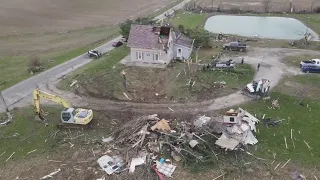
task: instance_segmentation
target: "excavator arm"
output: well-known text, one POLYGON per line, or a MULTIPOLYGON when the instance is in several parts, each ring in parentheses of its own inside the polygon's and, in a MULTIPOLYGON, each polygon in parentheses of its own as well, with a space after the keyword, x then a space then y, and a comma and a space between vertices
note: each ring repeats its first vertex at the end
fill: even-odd
POLYGON ((33 91, 34 105, 34 110, 36 115, 36 119, 45 120, 45 118, 43 117, 45 114, 45 112, 41 109, 40 104, 40 98, 43 98, 52 102, 63 105, 66 108, 71 108, 71 107, 67 101, 60 97, 55 95, 50 94, 46 92, 44 92, 38 89, 36 89, 33 91))

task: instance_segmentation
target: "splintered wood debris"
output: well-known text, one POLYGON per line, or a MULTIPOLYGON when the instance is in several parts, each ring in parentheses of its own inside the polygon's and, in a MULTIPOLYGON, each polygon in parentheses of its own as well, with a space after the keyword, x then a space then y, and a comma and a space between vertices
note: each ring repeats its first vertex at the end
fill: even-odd
MULTIPOLYGON (((217 145, 223 148, 232 150, 239 149, 239 144, 250 144, 255 145, 258 141, 253 134, 256 130, 255 124, 260 121, 245 110, 239 108, 238 110, 226 113, 227 119, 220 116, 213 116, 209 117, 204 115, 199 115, 192 121, 159 118, 157 114, 139 117, 129 121, 122 126, 117 130, 106 138, 102 139, 103 144, 108 150, 101 158, 99 164, 103 170, 109 174, 113 174, 115 168, 118 173, 128 169, 132 174, 136 167, 143 164, 148 167, 152 167, 156 173, 171 177, 176 168, 174 162, 184 161, 182 163, 210 162, 209 161, 215 162, 219 160, 218 155, 214 150, 217 145), (168 159, 163 161, 162 153, 167 150, 174 161, 168 159), (122 160, 120 164, 113 168, 109 167, 118 163, 114 161, 115 156, 122 160), (125 169, 123 164, 127 164, 131 167, 125 169), (141 156, 141 152, 145 152, 145 155, 141 156), (217 138, 218 134, 222 135, 217 138)), ((248 154, 253 155, 248 152, 245 152, 248 154)))

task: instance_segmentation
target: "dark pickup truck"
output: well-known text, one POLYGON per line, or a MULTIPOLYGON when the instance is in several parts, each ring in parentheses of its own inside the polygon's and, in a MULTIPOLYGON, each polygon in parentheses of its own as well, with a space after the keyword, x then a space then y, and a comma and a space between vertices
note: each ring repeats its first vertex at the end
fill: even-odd
POLYGON ((223 45, 223 49, 225 50, 238 51, 242 51, 240 52, 246 51, 247 45, 243 43, 237 42, 231 42, 227 44, 225 44, 223 45))

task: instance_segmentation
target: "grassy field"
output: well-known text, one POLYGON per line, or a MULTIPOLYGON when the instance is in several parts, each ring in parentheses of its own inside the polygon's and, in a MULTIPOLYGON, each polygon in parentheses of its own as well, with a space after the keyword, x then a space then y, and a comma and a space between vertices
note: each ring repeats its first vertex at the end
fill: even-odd
MULTIPOLYGON (((53 138, 50 138, 50 134, 56 132, 56 127, 53 125, 45 126, 45 124, 34 120, 34 112, 31 106, 20 110, 16 110, 12 112, 14 116, 14 122, 7 126, 1 127, 0 138, 0 152, 4 154, 0 158, 0 162, 5 162, 8 157, 13 153, 15 153, 9 161, 25 158, 29 158, 33 156, 42 154, 49 152, 56 146, 57 140, 53 138), (32 151, 37 150, 33 154, 28 152, 32 151)), ((60 113, 55 107, 47 107, 46 109, 51 115, 47 118, 49 123, 57 124, 59 119, 60 113)), ((4 165, 6 163, 0 163, 0 165, 4 165)))
POLYGON ((275 87, 274 92, 271 93, 271 100, 261 101, 253 102, 243 106, 242 107, 248 110, 251 114, 256 114, 259 119, 265 114, 266 118, 271 118, 275 120, 283 120, 279 126, 275 127, 266 127, 260 122, 258 126, 259 131, 256 135, 259 142, 256 149, 255 154, 273 161, 273 153, 276 153, 275 165, 280 161, 284 163, 287 160, 291 158, 292 162, 301 163, 305 165, 316 165, 320 159, 320 153, 318 150, 320 147, 320 143, 318 140, 320 136, 317 132, 320 127, 319 118, 320 113, 318 109, 320 106, 319 90, 320 74, 306 74, 304 75, 299 75, 286 77, 275 87), (271 101, 273 99, 278 99, 281 107, 280 109, 271 109, 271 101), (298 105, 301 99, 303 105, 298 105), (293 132, 292 139, 291 138, 291 128, 293 132), (287 149, 285 143, 285 136, 287 143, 287 149), (308 144, 311 148, 309 149, 308 144))
POLYGON ((299 67, 301 61, 314 59, 319 58, 319 56, 304 54, 300 55, 290 56, 285 57, 282 61, 287 64, 295 67, 299 67))
MULTIPOLYGON (((34 75, 27 71, 29 65, 32 58, 32 56, 27 57, 19 56, 9 57, 0 59, 0 68, 2 69, 0 72, 0 91, 5 89, 18 83, 34 75)), ((72 49, 62 50, 59 52, 48 53, 42 54, 38 56, 42 65, 46 69, 48 69, 67 61, 84 53, 91 49, 100 45, 117 36, 117 31, 113 31, 111 35, 107 38, 102 40, 85 46, 72 49)))
MULTIPOLYGON (((101 60, 95 61, 84 67, 78 70, 61 82, 59 88, 70 90, 69 86, 76 78, 79 86, 75 91, 80 94, 113 99, 123 100, 127 100, 122 91, 122 79, 120 72, 125 70, 127 79, 127 89, 126 93, 135 101, 152 102, 160 102, 169 100, 173 102, 182 101, 194 101, 208 99, 229 94, 244 86, 246 83, 250 82, 253 76, 253 69, 248 65, 239 65, 235 71, 206 71, 196 70, 193 77, 195 81, 194 85, 190 90, 187 84, 192 76, 190 71, 186 64, 178 63, 174 63, 172 66, 165 69, 159 69, 132 67, 126 67, 117 63, 129 53, 127 47, 120 47, 110 53, 110 55, 105 57, 101 60), (223 89, 218 83, 224 81, 228 84, 223 89)), ((202 65, 193 69, 202 69, 202 65)))
POLYGON ((202 27, 205 22, 207 16, 208 18, 208 14, 196 14, 187 12, 183 12, 176 15, 175 18, 171 21, 174 25, 178 26, 179 25, 184 25, 185 28, 196 28, 198 26, 202 27))

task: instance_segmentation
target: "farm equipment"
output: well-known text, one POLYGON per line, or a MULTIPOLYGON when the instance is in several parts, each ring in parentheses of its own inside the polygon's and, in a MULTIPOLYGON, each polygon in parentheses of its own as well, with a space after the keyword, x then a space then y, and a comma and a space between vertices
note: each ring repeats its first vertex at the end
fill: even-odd
POLYGON ((251 83, 247 84, 245 88, 242 90, 242 94, 252 98, 255 99, 261 99, 263 97, 267 97, 270 89, 270 81, 266 79, 262 79, 257 82, 258 81, 254 81, 251 83))
POLYGON ((67 101, 66 101, 62 98, 58 96, 47 93, 42 91, 36 88, 33 92, 34 103, 35 119, 38 120, 43 121, 47 120, 43 117, 48 115, 48 113, 44 111, 40 108, 40 99, 41 97, 52 102, 54 102, 60 104, 64 106, 64 108, 61 112, 61 117, 60 115, 61 123, 58 124, 58 127, 75 128, 83 127, 91 122, 93 118, 93 111, 90 109, 84 109, 80 108, 76 109, 71 107, 67 101))
POLYGON ((101 53, 96 50, 89 50, 88 52, 88 56, 91 58, 98 58, 102 56, 102 53, 101 53))

